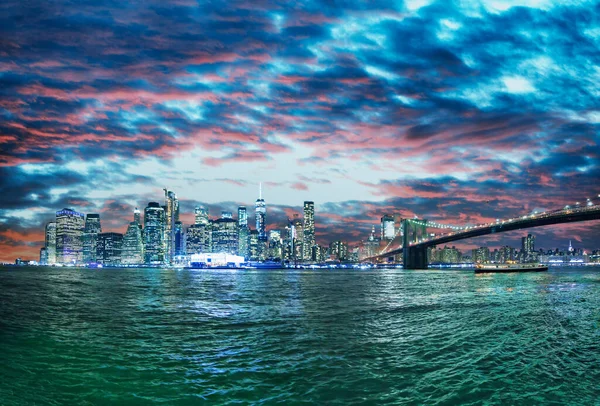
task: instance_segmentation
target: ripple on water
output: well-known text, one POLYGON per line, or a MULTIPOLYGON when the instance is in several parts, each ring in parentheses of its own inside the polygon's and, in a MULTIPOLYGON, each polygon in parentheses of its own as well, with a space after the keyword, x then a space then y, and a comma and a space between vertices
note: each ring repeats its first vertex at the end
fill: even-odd
POLYGON ((507 404, 598 404, 600 373, 600 271, 554 269, 543 275, 474 275, 469 272, 384 270, 380 271, 297 271, 209 272, 144 269, 107 269, 94 271, 69 268, 0 269, 0 398, 3 404, 90 404, 155 402, 189 404, 289 403, 350 404, 358 403, 397 404, 507 404))

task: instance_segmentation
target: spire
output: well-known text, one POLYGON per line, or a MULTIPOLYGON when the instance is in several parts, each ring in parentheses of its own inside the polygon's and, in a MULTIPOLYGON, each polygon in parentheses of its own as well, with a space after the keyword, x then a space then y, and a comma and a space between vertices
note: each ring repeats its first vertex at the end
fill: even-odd
POLYGON ((260 182, 259 185, 259 199, 262 199, 262 182, 260 182))

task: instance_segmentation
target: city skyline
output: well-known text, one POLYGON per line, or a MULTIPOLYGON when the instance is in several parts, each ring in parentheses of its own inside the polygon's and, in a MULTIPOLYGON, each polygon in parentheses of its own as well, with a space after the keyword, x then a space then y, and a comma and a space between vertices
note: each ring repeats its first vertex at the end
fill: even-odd
MULTIPOLYGON (((252 218, 258 184, 262 182, 269 209, 268 228, 280 228, 290 217, 304 212, 303 201, 315 201, 315 241, 365 241, 384 215, 417 216, 449 224, 473 224, 560 207, 597 196, 600 171, 598 148, 600 117, 597 92, 600 38, 596 21, 588 16, 600 12, 600 5, 590 1, 567 5, 522 0, 518 1, 446 2, 425 1, 348 3, 336 8, 325 2, 307 2, 300 8, 286 8, 268 0, 255 7, 243 2, 199 6, 184 1, 171 4, 149 2, 141 6, 95 3, 73 8, 65 4, 6 2, 0 58, 0 207, 0 261, 12 262, 15 257, 36 258, 45 238, 44 225, 62 208, 101 215, 103 230, 126 234, 132 209, 161 199, 167 191, 177 191, 182 224, 194 224, 194 206, 204 204, 213 215, 245 205, 252 218)), ((600 223, 588 223, 546 227, 537 232, 539 245, 556 247, 571 239, 590 251, 600 246, 600 223)), ((516 233, 461 242, 464 250, 486 244, 503 247, 516 233)), ((169 234, 174 252, 177 226, 173 206, 169 234)))

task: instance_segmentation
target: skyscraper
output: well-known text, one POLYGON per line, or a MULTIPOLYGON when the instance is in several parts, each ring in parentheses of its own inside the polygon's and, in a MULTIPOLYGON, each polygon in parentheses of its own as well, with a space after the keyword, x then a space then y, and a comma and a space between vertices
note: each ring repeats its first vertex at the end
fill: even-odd
POLYGON ((262 184, 260 184, 259 191, 259 197, 256 201, 255 205, 256 229, 258 232, 259 239, 262 239, 266 241, 267 237, 266 230, 266 204, 262 196, 262 184))
POLYGON ((85 218, 85 224, 83 236, 83 262, 87 264, 88 263, 93 263, 97 261, 97 238, 98 234, 102 232, 99 214, 87 214, 85 218))
POLYGON ((195 211, 195 224, 200 224, 205 225, 209 223, 208 210, 203 206, 196 206, 195 211))
POLYGON ((111 265, 113 266, 121 264, 121 260, 123 241, 123 234, 111 232, 97 234, 97 262, 106 265, 111 265))
POLYGON ((164 188, 165 196, 165 221, 164 238, 163 243, 164 245, 165 259, 167 263, 171 263, 175 252, 175 224, 179 219, 179 205, 177 197, 175 193, 164 188))
POLYGON ((56 222, 50 222, 46 224, 45 233, 45 244, 47 260, 47 265, 52 265, 56 263, 56 222))
POLYGON ((302 261, 303 257, 303 239, 304 235, 303 228, 303 222, 296 213, 291 223, 292 229, 292 259, 295 261, 302 261))
POLYGON ((528 254, 534 251, 535 251, 535 238, 532 234, 528 234, 526 237, 522 237, 522 252, 528 254))
POLYGON ((395 231, 394 216, 392 215, 384 215, 381 219, 381 241, 389 241, 393 240, 395 235, 395 231))
POLYGON ((135 207, 133 221, 129 223, 128 228, 123 238, 121 257, 121 264, 144 264, 144 250, 142 228, 139 209, 135 207))
POLYGON ((175 248, 174 255, 176 256, 180 256, 185 255, 185 234, 183 228, 182 222, 180 221, 176 221, 175 224, 175 248))
POLYGON ((144 228, 143 232, 144 248, 144 262, 149 264, 154 263, 161 264, 165 262, 164 240, 165 232, 165 213, 163 208, 156 202, 150 202, 144 212, 144 228))
POLYGON ((249 230, 248 225, 247 210, 245 206, 239 206, 238 209, 238 255, 239 255, 247 259, 249 258, 248 247, 249 230))
POLYGON ((73 264, 82 262, 83 255, 82 239, 84 228, 84 214, 75 211, 72 209, 66 208, 56 212, 56 262, 62 264, 73 264))
POLYGON ((304 261, 308 261, 312 260, 312 248, 315 244, 315 233, 314 210, 314 202, 310 201, 304 201, 304 213, 303 236, 303 242, 302 240, 303 247, 302 252, 303 250, 302 258, 304 261))
POLYGON ((238 238, 237 221, 231 218, 221 218, 214 221, 212 229, 212 252, 217 253, 228 253, 236 256, 238 252, 238 238))
POLYGON ((283 247, 281 235, 281 230, 269 230, 269 239, 268 258, 275 260, 279 260, 283 258, 283 247))

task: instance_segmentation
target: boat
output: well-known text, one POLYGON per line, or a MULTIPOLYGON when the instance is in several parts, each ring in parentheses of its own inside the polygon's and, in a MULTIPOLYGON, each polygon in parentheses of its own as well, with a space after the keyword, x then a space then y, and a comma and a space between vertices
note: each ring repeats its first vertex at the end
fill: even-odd
POLYGON ((507 263, 505 264, 477 264, 475 267, 475 273, 500 273, 523 272, 542 272, 548 270, 548 266, 537 263, 527 263, 523 264, 515 263, 507 263))

